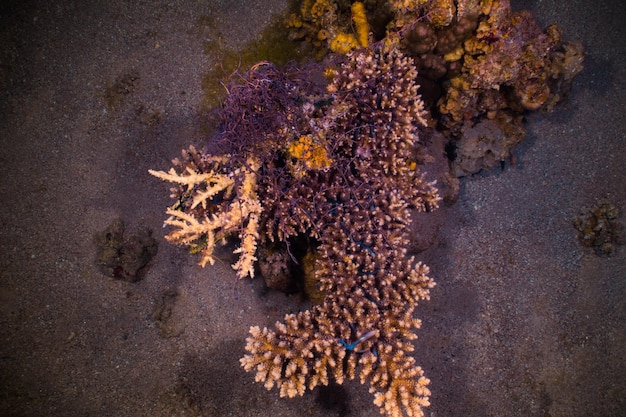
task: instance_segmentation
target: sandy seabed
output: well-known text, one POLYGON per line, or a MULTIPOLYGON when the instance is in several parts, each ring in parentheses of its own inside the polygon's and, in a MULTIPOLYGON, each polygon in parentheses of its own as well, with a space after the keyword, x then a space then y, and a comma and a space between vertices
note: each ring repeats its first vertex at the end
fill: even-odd
MULTIPOLYGON (((207 141, 201 78, 220 63, 205 53, 205 43, 218 41, 226 48, 241 49, 287 6, 284 1, 65 1, 4 1, 0 7, 0 416, 379 416, 367 389, 356 382, 314 391, 295 399, 279 399, 276 391, 267 391, 238 366, 250 325, 268 325, 303 306, 301 299, 265 290, 261 279, 237 281, 224 251, 224 262, 201 270, 183 248, 172 247, 163 240, 164 208, 170 203, 166 186, 146 173, 149 168, 165 169, 183 147, 207 141), (105 277, 96 266, 94 236, 117 218, 123 219, 130 233, 144 226, 153 230, 160 249, 144 279, 134 284, 105 277)), ((582 40, 587 54, 584 71, 576 78, 571 96, 551 114, 535 113, 528 118, 528 137, 515 151, 515 164, 463 179, 458 203, 440 210, 434 220, 439 230, 433 246, 419 255, 430 267, 438 285, 416 311, 423 322, 414 354, 431 381, 432 398, 426 416, 514 416, 561 417, 626 415, 626 247, 618 247, 613 257, 599 257, 579 244, 571 221, 581 208, 607 196, 623 213, 626 209, 626 13, 621 1, 536 1, 513 1, 514 9, 531 8, 543 26, 558 22, 568 40, 582 40)))

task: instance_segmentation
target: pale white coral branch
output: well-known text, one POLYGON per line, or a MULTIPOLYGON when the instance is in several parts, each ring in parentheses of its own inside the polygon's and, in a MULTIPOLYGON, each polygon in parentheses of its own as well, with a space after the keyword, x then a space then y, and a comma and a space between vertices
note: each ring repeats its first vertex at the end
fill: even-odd
POLYGON ((179 174, 172 167, 168 172, 149 170, 150 174, 163 180, 176 183, 187 186, 187 192, 192 193, 196 187, 198 187, 192 201, 191 210, 201 204, 205 210, 207 207, 207 202, 219 193, 225 190, 227 195, 234 183, 234 179, 229 175, 217 173, 213 171, 206 173, 198 173, 188 166, 183 173, 179 174))
POLYGON ((175 243, 189 245, 202 239, 206 239, 205 248, 201 251, 202 257, 199 264, 204 267, 208 261, 212 266, 215 261, 213 254, 216 242, 215 231, 220 228, 219 218, 214 217, 211 221, 205 215, 201 222, 192 215, 182 211, 169 208, 165 212, 171 216, 164 223, 177 228, 165 236, 168 241, 175 243))
MULTIPOLYGON (((164 224, 177 228, 165 237, 170 242, 201 247, 202 258, 199 265, 204 266, 209 262, 212 266, 216 260, 213 255, 216 242, 238 231, 241 245, 234 253, 240 253, 240 258, 233 266, 239 278, 247 276, 253 277, 255 257, 259 235, 259 220, 262 210, 256 191, 256 173, 261 163, 254 157, 249 157, 245 166, 224 174, 213 171, 206 173, 197 173, 189 165, 181 175, 173 168, 168 172, 149 170, 151 174, 161 179, 187 186, 187 190, 193 201, 189 208, 174 206, 166 211, 170 216, 164 224), (205 210, 209 204, 213 204, 217 210, 210 218, 205 215, 199 218, 185 210, 192 210, 201 204, 205 210), (221 203, 214 203, 210 200, 220 192, 225 192, 221 203), (236 196, 230 201, 238 177, 241 183, 236 190, 236 196)), ((223 163, 225 159, 213 156, 210 160, 218 164, 223 163)))

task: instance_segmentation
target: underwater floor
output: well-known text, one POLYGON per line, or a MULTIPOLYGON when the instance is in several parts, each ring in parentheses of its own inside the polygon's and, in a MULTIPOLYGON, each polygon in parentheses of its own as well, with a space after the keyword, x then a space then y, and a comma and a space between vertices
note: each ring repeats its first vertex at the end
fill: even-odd
MULTIPOLYGON (((165 243, 162 225, 169 200, 166 185, 147 174, 148 169, 166 169, 184 146, 207 140, 206 109, 223 56, 252 55, 250 45, 287 5, 285 1, 64 1, 2 2, 0 14, 0 416, 227 416, 264 417, 379 416, 368 391, 356 381, 310 392, 297 399, 282 399, 259 384, 238 365, 250 325, 269 325, 289 312, 308 307, 300 298, 266 290, 261 279, 237 281, 226 250, 223 263, 202 270, 185 250, 165 243), (127 237, 151 229, 159 249, 143 279, 133 283, 106 277, 96 265, 97 245, 107 227, 118 218, 124 222, 127 237)), ((432 398, 426 416, 533 416, 541 417, 626 416, 626 247, 618 246, 612 257, 599 257, 579 244, 572 221, 581 208, 607 197, 624 213, 626 207, 626 8, 618 1, 513 1, 514 9, 531 8, 543 26, 558 22, 568 40, 582 40, 586 53, 585 70, 576 78, 570 97, 550 114, 534 113, 527 118, 528 137, 514 152, 515 164, 463 179, 457 204, 437 211, 432 223, 438 230, 432 246, 419 255, 430 267, 437 286, 416 311, 423 322, 414 354, 431 382, 432 398)))

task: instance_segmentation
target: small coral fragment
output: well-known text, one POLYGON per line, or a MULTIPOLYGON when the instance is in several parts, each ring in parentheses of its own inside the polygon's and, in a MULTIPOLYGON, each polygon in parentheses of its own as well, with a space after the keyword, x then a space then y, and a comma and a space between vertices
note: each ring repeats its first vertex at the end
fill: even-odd
POLYGON ((94 241, 97 246, 96 264, 105 275, 130 282, 136 282, 142 279, 148 268, 149 263, 158 251, 158 245, 149 229, 140 229, 137 234, 130 236, 125 232, 125 224, 121 219, 117 219, 104 230, 96 234, 94 241))

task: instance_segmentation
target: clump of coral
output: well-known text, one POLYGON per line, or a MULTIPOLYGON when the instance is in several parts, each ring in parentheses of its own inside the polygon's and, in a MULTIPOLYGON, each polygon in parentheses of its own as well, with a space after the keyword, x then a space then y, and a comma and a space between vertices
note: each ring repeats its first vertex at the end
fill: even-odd
POLYGON ((305 70, 281 73, 268 64, 256 66, 243 80, 230 88, 214 147, 226 153, 184 151, 182 160, 175 160, 171 172, 151 171, 153 175, 176 184, 171 195, 177 201, 167 212, 171 217, 165 223, 177 228, 168 235, 169 241, 185 244, 202 253, 202 264, 212 261, 215 244, 232 235, 241 241, 239 261, 233 266, 241 277, 252 274, 257 245, 285 248, 288 254, 295 241, 308 241, 307 274, 313 274, 322 300, 310 310, 288 315, 271 329, 252 326, 242 367, 257 374, 255 378, 269 389, 277 387, 281 396, 292 397, 320 385, 358 378, 369 385, 376 405, 389 416, 420 416, 429 399, 428 381, 410 353, 420 321, 412 317, 418 300, 427 299, 432 283, 427 267, 406 256, 409 240, 410 209, 433 210, 440 202, 436 189, 418 169, 418 125, 425 122, 425 111, 417 90, 414 62, 399 51, 397 44, 387 43, 353 52, 326 73, 326 89, 320 89, 313 71, 305 70), (239 124, 233 123, 240 114, 246 114, 239 124))
MULTIPOLYGON (((438 126, 449 138, 453 172, 458 176, 468 175, 493 166, 509 157, 512 148, 524 138, 525 132, 522 122, 524 112, 541 109, 550 110, 569 90, 572 80, 582 69, 583 52, 580 43, 563 43, 560 29, 554 24, 543 31, 529 11, 513 12, 508 0, 373 0, 361 3, 366 10, 358 16, 365 15, 375 41, 384 37, 399 39, 405 53, 413 58, 424 84, 431 85, 433 110, 438 113, 438 126)), ((346 32, 354 39, 364 26, 356 24, 354 11, 350 12, 341 1, 318 0, 304 2, 299 16, 291 16, 289 23, 294 38, 306 40, 321 48, 325 46, 335 52, 344 52, 359 47, 358 42, 353 41, 349 47, 339 48, 333 46, 333 39, 346 32)))
MULTIPOLYGON (((550 109, 564 94, 583 61, 581 47, 563 43, 557 26, 542 30, 529 12, 511 12, 508 0, 372 0, 360 2, 306 0, 288 22, 293 38, 308 41, 321 51, 334 51, 325 63, 279 69, 265 61, 230 79, 216 134, 207 149, 188 148, 169 171, 149 171, 158 178, 175 184, 166 224, 175 228, 166 238, 201 254, 201 265, 214 262, 216 245, 237 238, 239 259, 233 266, 239 277, 254 276, 258 257, 263 257, 259 270, 276 277, 275 286, 291 291, 289 276, 296 269, 305 276, 303 286, 316 303, 310 310, 287 315, 272 328, 251 327, 241 365, 268 389, 277 388, 282 396, 293 397, 317 386, 356 378, 369 385, 376 405, 388 416, 422 416, 429 397, 428 382, 411 353, 420 321, 412 317, 418 300, 427 299, 433 284, 427 267, 408 257, 411 211, 431 211, 441 200, 433 181, 427 181, 422 168, 431 158, 419 137, 435 127, 447 136, 452 172, 457 177, 492 167, 508 157, 513 146, 524 138, 523 113, 541 108, 550 109), (418 82, 427 85, 431 115, 418 92, 418 82)), ((442 176, 447 199, 453 201, 458 185, 442 176)))
MULTIPOLYGON (((582 50, 574 44, 563 47, 559 28, 553 25, 542 31, 529 11, 512 12, 507 1, 494 1, 492 5, 478 14, 470 14, 455 20, 446 28, 437 32, 438 38, 434 53, 444 61, 438 64, 445 79, 445 93, 437 103, 442 127, 449 131, 453 142, 457 144, 457 157, 453 162, 453 168, 458 175, 471 174, 483 168, 492 168, 495 162, 503 161, 508 157, 511 149, 525 137, 525 130, 522 125, 522 116, 525 111, 532 111, 551 106, 562 96, 566 84, 581 70, 582 50), (494 132, 477 141, 471 132, 480 125, 487 125, 494 132), (479 165, 476 160, 486 161, 479 165)), ((431 55, 417 55, 432 70, 431 55)))
POLYGON ((428 298, 428 289, 433 285, 426 267, 405 257, 408 244, 409 206, 432 209, 439 201, 434 188, 418 174, 412 161, 412 149, 417 139, 415 121, 421 120, 423 109, 416 90, 414 69, 409 60, 392 49, 379 48, 352 54, 334 75, 328 90, 334 94, 333 103, 319 122, 326 130, 334 163, 321 177, 305 177, 295 189, 308 189, 307 195, 317 202, 310 213, 310 227, 307 233, 318 241, 315 274, 325 295, 323 303, 310 311, 289 315, 273 329, 252 328, 246 349, 250 352, 241 360, 245 370, 256 371, 256 379, 268 388, 277 387, 281 395, 292 397, 321 384, 326 386, 332 377, 339 383, 358 376, 362 383, 369 382, 376 404, 390 416, 401 416, 403 407, 408 415, 421 415, 421 407, 428 404, 427 380, 413 358, 406 353, 413 351, 414 330, 420 323, 411 316, 418 299, 428 298), (318 185, 323 178, 324 192, 318 185))
POLYGON ((215 156, 198 153, 192 145, 188 151, 183 151, 184 161, 174 160, 174 164, 179 170, 172 168, 167 172, 149 170, 151 174, 161 179, 175 183, 178 187, 172 189, 172 196, 178 201, 166 211, 170 216, 164 224, 177 228, 165 236, 168 241, 190 246, 192 251, 203 254, 199 265, 204 266, 207 262, 212 265, 215 261, 213 254, 217 244, 225 242, 227 237, 236 233, 242 244, 234 253, 241 253, 239 260, 233 266, 239 277, 254 276, 255 253, 257 246, 259 219, 262 209, 256 192, 257 172, 260 162, 254 157, 249 155, 245 164, 230 170, 225 156, 215 156))
POLYGON ((573 223, 578 231, 578 238, 582 245, 588 247, 592 247, 597 255, 604 256, 611 256, 615 251, 616 245, 622 245, 626 243, 626 235, 623 224, 619 219, 620 213, 618 208, 608 200, 602 199, 597 202, 593 207, 583 207, 578 215, 573 219, 573 223))

